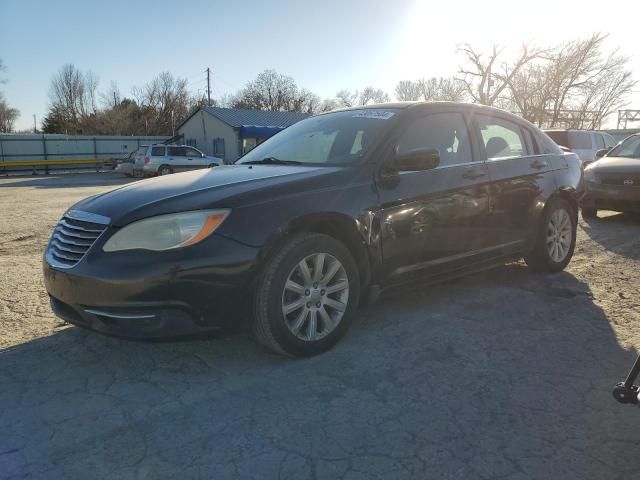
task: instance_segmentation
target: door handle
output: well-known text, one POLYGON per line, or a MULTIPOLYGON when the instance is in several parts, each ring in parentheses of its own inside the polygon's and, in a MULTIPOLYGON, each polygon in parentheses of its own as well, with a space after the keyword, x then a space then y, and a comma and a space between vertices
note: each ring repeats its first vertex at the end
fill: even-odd
POLYGON ((474 180, 475 179, 486 176, 486 173, 483 172, 478 170, 472 169, 473 170, 468 170, 463 173, 462 176, 463 178, 468 179, 474 180))
POLYGON ((538 159, 537 159, 530 163, 530 166, 535 169, 540 169, 544 168, 548 166, 548 164, 546 161, 538 159))

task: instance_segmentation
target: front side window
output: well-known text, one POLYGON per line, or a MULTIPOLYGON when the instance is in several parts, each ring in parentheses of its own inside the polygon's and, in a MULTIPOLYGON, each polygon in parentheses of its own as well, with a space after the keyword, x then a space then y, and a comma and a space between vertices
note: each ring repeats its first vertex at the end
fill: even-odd
POLYGON ((258 145, 236 163, 259 162, 265 159, 298 162, 303 164, 326 165, 346 165, 355 163, 363 157, 373 143, 394 120, 397 112, 393 109, 363 109, 338 112, 320 115, 303 120, 289 127, 258 145))
POLYGON ((633 136, 626 139, 616 147, 611 150, 606 156, 615 157, 636 158, 640 159, 640 135, 636 136, 633 136))
POLYGON ((171 157, 182 157, 186 156, 186 151, 185 147, 168 147, 168 155, 171 157))
POLYGON ((201 158, 202 156, 201 152, 194 148, 188 148, 190 147, 185 148, 186 157, 197 158, 201 158))
POLYGON ((164 156, 165 154, 165 147, 152 147, 151 150, 151 156, 164 156))
POLYGON ((518 124, 505 119, 484 115, 476 115, 476 119, 479 127, 486 154, 488 160, 516 157, 527 155, 527 151, 525 145, 522 130, 518 124))
POLYGON ((605 148, 605 143, 603 135, 599 133, 594 133, 595 138, 596 148, 599 150, 605 148))
POLYGON ((438 151, 440 158, 440 165, 444 166, 470 162, 472 158, 468 133, 463 115, 459 113, 434 113, 413 121, 402 134, 397 146, 397 154, 401 155, 416 150, 433 149, 438 151))

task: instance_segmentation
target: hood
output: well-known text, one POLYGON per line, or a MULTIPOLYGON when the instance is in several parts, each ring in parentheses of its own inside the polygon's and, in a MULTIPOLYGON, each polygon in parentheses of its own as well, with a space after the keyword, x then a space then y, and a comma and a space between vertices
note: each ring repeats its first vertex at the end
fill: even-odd
POLYGON ((595 168, 598 173, 640 173, 640 159, 621 157, 603 157, 592 163, 592 168, 595 168))
POLYGON ((121 226, 142 218, 169 213, 210 208, 232 208, 247 202, 260 200, 258 193, 277 196, 281 190, 296 191, 295 184, 307 184, 304 180, 311 179, 321 187, 326 182, 317 182, 318 177, 330 177, 341 169, 330 167, 263 165, 231 165, 207 169, 203 169, 137 181, 99 195, 87 198, 71 208, 110 217, 112 225, 121 226))

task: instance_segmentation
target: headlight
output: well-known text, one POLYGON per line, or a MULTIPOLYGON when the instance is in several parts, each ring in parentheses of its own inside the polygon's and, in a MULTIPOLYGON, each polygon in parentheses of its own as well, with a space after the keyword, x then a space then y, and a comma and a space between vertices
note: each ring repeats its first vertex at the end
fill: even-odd
POLYGON ((165 215, 149 218, 135 222, 123 228, 114 234, 103 246, 104 252, 109 252, 136 249, 142 249, 156 251, 161 251, 193 245, 204 239, 214 232, 223 222, 231 210, 209 210, 207 211, 196 211, 165 215))

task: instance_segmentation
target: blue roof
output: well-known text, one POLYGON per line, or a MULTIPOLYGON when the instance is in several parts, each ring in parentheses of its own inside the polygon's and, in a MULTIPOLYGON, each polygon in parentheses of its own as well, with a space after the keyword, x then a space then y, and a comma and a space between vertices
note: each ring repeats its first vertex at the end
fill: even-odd
POLYGON ((310 114, 306 113, 264 111, 244 109, 237 109, 213 107, 202 107, 204 111, 233 127, 253 126, 260 127, 273 127, 284 128, 293 124, 310 116, 310 114))

